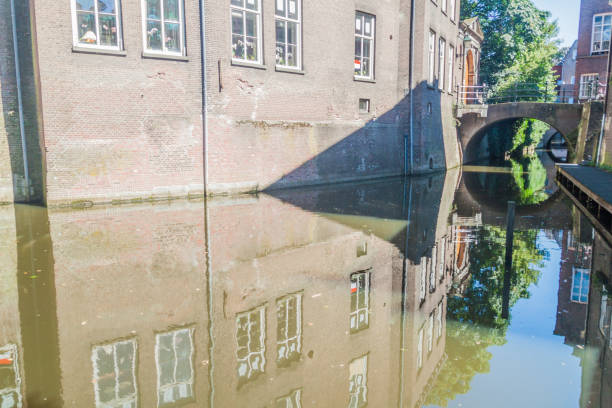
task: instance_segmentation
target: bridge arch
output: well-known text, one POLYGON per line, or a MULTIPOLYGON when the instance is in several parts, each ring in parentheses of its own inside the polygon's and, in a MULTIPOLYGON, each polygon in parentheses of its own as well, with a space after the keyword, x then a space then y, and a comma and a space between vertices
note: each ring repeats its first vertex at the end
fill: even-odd
POLYGON ((527 118, 541 121, 556 129, 567 141, 570 152, 575 152, 583 109, 583 105, 575 104, 564 104, 533 102, 518 102, 516 103, 505 103, 487 106, 486 114, 478 113, 465 113, 460 119, 459 134, 463 155, 463 163, 470 163, 479 159, 477 147, 484 135, 485 130, 496 124, 507 120, 527 118))

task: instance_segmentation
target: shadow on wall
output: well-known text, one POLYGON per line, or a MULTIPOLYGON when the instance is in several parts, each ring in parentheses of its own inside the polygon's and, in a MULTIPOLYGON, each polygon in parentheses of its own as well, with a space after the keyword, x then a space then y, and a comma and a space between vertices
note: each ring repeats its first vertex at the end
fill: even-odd
POLYGON ((6 56, 0 63, 0 88, 4 125, 1 136, 7 139, 1 143, 0 159, 10 164, 10 170, 2 167, 0 175, 0 201, 44 203, 43 177, 43 160, 40 143, 37 111, 37 89, 34 66, 35 62, 32 40, 28 2, 15 1, 15 8, 17 27, 18 57, 21 81, 17 80, 10 7, 8 0, 0 8, 0 16, 5 23, 0 30, 0 56, 6 56), (19 84, 22 96, 23 130, 26 142, 26 149, 22 147, 20 117, 20 107, 18 101, 19 84), (24 149, 28 168, 29 192, 24 161, 24 149))
POLYGON ((447 166, 446 150, 456 148, 457 135, 452 112, 452 103, 450 99, 444 107, 441 101, 442 92, 437 90, 423 82, 413 90, 414 118, 411 142, 410 133, 410 95, 405 97, 391 109, 382 115, 367 122, 364 126, 283 176, 263 191, 269 191, 291 187, 353 181, 445 170, 447 166), (444 130, 454 133, 447 138, 453 146, 444 146, 444 130), (445 127, 443 117, 448 119, 445 127), (410 152, 412 145, 412 161, 410 152))

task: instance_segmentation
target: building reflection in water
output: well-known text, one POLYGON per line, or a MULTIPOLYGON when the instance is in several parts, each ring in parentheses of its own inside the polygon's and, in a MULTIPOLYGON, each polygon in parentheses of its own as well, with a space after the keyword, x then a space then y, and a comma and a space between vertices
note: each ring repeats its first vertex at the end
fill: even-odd
MULTIPOLYGON (((492 316, 493 328, 482 326, 476 315, 462 316, 460 310, 483 310, 473 297, 487 271, 482 260, 483 236, 496 246, 504 223, 471 198, 457 171, 430 177, 272 192, 258 196, 145 206, 97 208, 79 211, 51 210, 20 206, 0 209, 3 263, 0 304, 0 407, 44 406, 103 407, 244 407, 253 405, 273 407, 330 406, 365 407, 441 405, 469 390, 472 377, 488 367, 487 346, 503 342, 504 326, 492 316)), ((570 224, 546 229, 563 250, 556 334, 563 335, 583 361, 582 406, 610 407, 610 325, 612 302, 609 294, 610 248, 597 236, 575 215, 570 224)), ((532 231, 534 218, 522 217, 517 227, 532 231)))

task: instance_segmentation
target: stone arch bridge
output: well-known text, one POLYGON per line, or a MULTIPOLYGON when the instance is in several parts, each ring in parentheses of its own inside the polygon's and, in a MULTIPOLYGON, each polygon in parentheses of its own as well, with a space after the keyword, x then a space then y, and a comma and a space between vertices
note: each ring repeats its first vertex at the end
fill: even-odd
POLYGON ((580 158, 584 155, 585 143, 588 135, 599 130, 603 109, 601 102, 593 102, 585 104, 568 104, 533 102, 516 102, 490 105, 469 106, 458 109, 458 115, 460 123, 459 130, 459 137, 462 150, 462 163, 470 163, 482 158, 479 147, 486 129, 497 123, 511 119, 529 118, 539 120, 546 123, 560 132, 567 142, 570 158, 580 158))

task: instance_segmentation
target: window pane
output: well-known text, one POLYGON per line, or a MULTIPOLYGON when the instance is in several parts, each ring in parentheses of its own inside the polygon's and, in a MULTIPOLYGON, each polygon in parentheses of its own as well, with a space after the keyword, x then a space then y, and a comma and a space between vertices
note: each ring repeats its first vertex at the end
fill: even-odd
POLYGON ((246 16, 246 35, 252 37, 256 37, 257 35, 257 15, 254 13, 248 13, 247 11, 246 16))
POLYGON ((244 36, 240 35, 233 35, 232 38, 232 46, 233 58, 241 59, 245 59, 245 41, 244 36))
POLYGON ((147 24, 147 48, 153 50, 162 50, 161 33, 161 23, 157 21, 149 21, 147 24))
POLYGON ((298 8, 297 0, 288 0, 288 17, 292 19, 297 19, 299 11, 298 8))
POLYGON ((193 373, 192 374, 191 360, 192 348, 190 336, 190 331, 184 330, 178 333, 177 333, 175 341, 176 345, 177 360, 176 377, 176 382, 188 382, 192 379, 193 373))
POLYGON ((297 23, 294 23, 291 22, 287 23, 287 42, 288 44, 297 45, 297 34, 298 36, 297 29, 297 23))
POLYGON ((259 0, 246 0, 246 8, 252 10, 258 11, 259 7, 258 6, 259 0))
POLYGON ((173 383, 175 361, 172 340, 172 334, 158 335, 158 350, 159 380, 161 385, 167 385, 173 383))
POLYGON ((362 52, 361 48, 362 38, 358 37, 356 37, 355 40, 355 56, 357 57, 361 57, 362 54, 360 53, 362 52))
POLYGON ((255 38, 247 38, 246 42, 247 60, 252 61, 257 61, 258 57, 258 52, 257 39, 255 38))
POLYGON ((276 64, 279 65, 286 65, 286 55, 285 44, 283 43, 277 43, 276 50, 276 64))
POLYGON ((115 4, 115 0, 98 0, 98 11, 101 13, 110 13, 114 14, 116 11, 115 4))
POLYGON ((293 67, 297 67, 297 47, 294 45, 288 45, 287 48, 287 65, 293 67))
POLYGON ((283 43, 283 45, 286 41, 285 34, 285 28, 286 24, 285 21, 276 20, 276 41, 279 43, 283 43))
POLYGON ((76 8, 77 10, 90 11, 94 11, 95 9, 94 0, 77 0, 76 3, 76 8))
POLYGON ((356 16, 355 25, 355 33, 358 34, 362 34, 362 16, 358 15, 356 16))
POLYGON ((150 19, 159 19, 161 18, 160 7, 160 0, 147 0, 147 17, 150 19))
POLYGON ((364 39, 363 42, 363 56, 366 57, 371 57, 371 40, 364 39))
POLYGON ((286 9, 285 4, 286 0, 276 0, 276 10, 275 12, 276 16, 285 17, 286 17, 286 9))
POLYGON ((86 13, 77 13, 77 17, 78 35, 80 43, 95 44, 97 43, 97 37, 95 33, 95 25, 94 14, 86 13))
POLYGON ((180 25, 177 23, 165 23, 165 37, 166 35, 165 44, 167 50, 175 52, 180 52, 180 25))
POLYGON ((371 17, 365 17, 364 22, 364 35, 371 36, 373 33, 373 18, 371 17))
POLYGON ((243 25, 244 19, 244 13, 240 11, 232 11, 232 33, 235 34, 244 34, 244 23, 243 25))
POLYGON ((116 17, 108 15, 99 15, 99 25, 100 43, 101 45, 116 46, 117 44, 117 30, 116 17))
POLYGON ((243 7, 244 7, 244 0, 231 0, 231 4, 236 6, 243 7))
POLYGON ((179 9, 179 1, 181 0, 163 0, 164 2, 164 18, 167 20, 178 21, 179 19, 180 14, 179 9))

